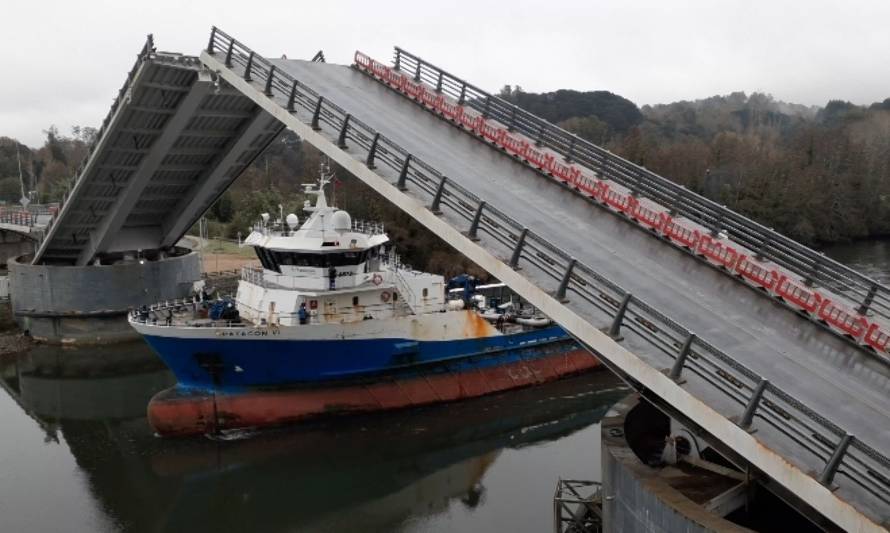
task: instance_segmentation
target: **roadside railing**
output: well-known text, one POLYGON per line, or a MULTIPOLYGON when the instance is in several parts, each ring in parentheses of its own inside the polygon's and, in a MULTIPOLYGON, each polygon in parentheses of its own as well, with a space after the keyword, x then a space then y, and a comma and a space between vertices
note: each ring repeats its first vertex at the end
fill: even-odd
MULTIPOLYGON (((822 463, 815 477, 826 487, 840 481, 854 485, 890 506, 890 458, 850 434, 841 427, 744 365, 540 236, 473 194, 320 94, 222 31, 213 27, 207 52, 222 58, 225 66, 262 88, 267 96, 292 112, 307 112, 313 128, 324 131, 363 158, 368 168, 386 167, 398 175, 397 186, 432 199, 429 209, 437 213, 446 211, 467 223, 466 235, 472 239, 484 234, 513 253, 507 264, 512 267, 533 267, 558 283, 556 299, 579 298, 603 314, 609 325, 607 332, 617 340, 628 331, 635 334, 668 363, 670 377, 679 381, 686 372, 694 374, 740 407, 738 425, 749 429, 756 419, 782 433, 822 463)), ((434 82, 463 94, 462 100, 485 106, 484 93, 439 70, 428 68, 425 63, 417 63, 421 77, 435 75, 434 82)), ((676 192, 660 178, 618 158, 599 155, 610 175, 612 166, 622 166, 614 173, 620 180, 651 180, 651 186, 676 192)), ((714 213, 714 208, 698 196, 683 197, 689 213, 694 215, 693 201, 701 213, 714 213)), ((514 125, 534 122, 517 111, 514 125)), ((548 125, 540 136, 552 140, 556 134, 548 125)), ((408 68, 406 53, 400 53, 401 68, 408 68)), ((770 245, 774 250, 782 240, 770 245)), ((487 98, 491 108, 495 99, 487 98)), ((732 215, 722 210, 724 218, 732 215)), ((795 248, 797 254, 808 253, 795 248)))
POLYGON ((0 223, 29 227, 33 227, 37 217, 28 211, 8 211, 4 210, 0 212, 0 223))
POLYGON ((783 235, 665 178, 608 151, 467 82, 409 52, 396 46, 394 53, 393 68, 429 85, 489 118, 497 121, 535 141, 536 147, 546 147, 563 156, 566 162, 576 162, 625 187, 668 208, 673 212, 716 232, 725 232, 730 239, 816 284, 820 284, 845 295, 859 305, 860 313, 865 314, 870 310, 883 317, 890 318, 890 288, 783 235))

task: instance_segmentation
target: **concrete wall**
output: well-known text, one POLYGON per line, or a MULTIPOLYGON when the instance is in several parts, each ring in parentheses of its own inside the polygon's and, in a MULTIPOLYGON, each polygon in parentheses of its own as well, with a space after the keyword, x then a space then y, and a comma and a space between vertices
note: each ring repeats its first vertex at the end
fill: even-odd
POLYGON ((112 342, 135 338, 137 334, 126 324, 126 313, 130 308, 189 295, 194 281, 201 279, 200 258, 197 253, 181 250, 181 255, 160 260, 103 266, 63 266, 31 265, 27 258, 18 257, 9 261, 10 292, 13 313, 19 326, 37 339, 52 342, 82 342, 91 343, 112 342))
POLYGON ((30 236, 0 228, 0 266, 6 266, 11 258, 13 258, 28 254, 33 254, 35 250, 35 241, 30 236))
MULTIPOLYGON (((642 433, 646 427, 625 428, 625 418, 638 404, 637 394, 633 394, 618 403, 602 422, 602 484, 604 523, 605 531, 617 533, 636 533, 640 532, 663 533, 682 531, 688 533, 731 532, 751 532, 708 512, 659 478, 657 470, 644 464, 628 444, 627 433, 642 433)), ((666 428, 652 427, 657 434, 666 428)))

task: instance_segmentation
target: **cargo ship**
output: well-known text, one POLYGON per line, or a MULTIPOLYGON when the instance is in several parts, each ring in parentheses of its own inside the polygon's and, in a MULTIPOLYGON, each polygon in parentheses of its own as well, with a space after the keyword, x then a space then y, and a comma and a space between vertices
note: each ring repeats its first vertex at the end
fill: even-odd
POLYGON ((243 243, 254 248, 261 266, 243 268, 234 298, 212 297, 205 292, 186 300, 172 301, 132 310, 128 320, 175 375, 178 384, 153 396, 148 408, 149 422, 161 436, 219 433, 234 430, 281 425, 314 417, 376 411, 458 400, 546 382, 597 368, 600 363, 550 320, 522 304, 501 285, 478 287, 469 275, 447 281, 440 275, 417 271, 402 263, 380 224, 353 220, 346 211, 327 204, 325 189, 333 175, 324 169, 318 182, 306 185, 304 192, 316 202, 305 201, 302 225, 297 215, 262 216, 243 243))

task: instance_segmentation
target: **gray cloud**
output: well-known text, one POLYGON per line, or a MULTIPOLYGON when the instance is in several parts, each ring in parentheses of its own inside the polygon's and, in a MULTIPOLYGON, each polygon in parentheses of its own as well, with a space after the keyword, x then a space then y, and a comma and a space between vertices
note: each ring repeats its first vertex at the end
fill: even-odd
POLYGON ((526 90, 540 91, 564 88, 613 90, 641 105, 704 97, 738 90, 768 92, 785 101, 821 105, 833 97, 864 104, 890 97, 890 33, 886 29, 890 4, 883 0, 834 3, 823 0, 758 2, 736 0, 710 1, 574 1, 452 2, 444 3, 339 1, 309 3, 292 1, 222 2, 155 0, 151 2, 54 0, 5 4, 0 26, 0 135, 16 136, 30 145, 42 144, 42 130, 54 123, 64 133, 73 125, 97 125, 103 118, 147 33, 154 33, 159 49, 197 54, 205 44, 211 24, 218 25, 263 54, 308 58, 323 48, 330 62, 349 63, 356 48, 382 59, 390 58, 392 45, 399 44, 488 89, 495 90, 506 83, 522 85, 526 90))

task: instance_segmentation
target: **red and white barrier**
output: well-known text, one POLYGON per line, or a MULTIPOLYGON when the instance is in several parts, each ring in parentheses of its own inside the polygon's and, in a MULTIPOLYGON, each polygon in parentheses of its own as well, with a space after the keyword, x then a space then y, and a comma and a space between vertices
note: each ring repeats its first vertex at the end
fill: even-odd
POLYGON ((810 288, 783 272, 776 266, 769 268, 751 258, 751 252, 726 239, 713 237, 686 223, 671 216, 666 208, 652 204, 644 205, 624 187, 611 184, 585 173, 587 169, 562 160, 495 122, 491 122, 475 110, 465 106, 360 52, 355 53, 355 63, 357 67, 440 115, 547 174, 573 187, 617 212, 623 213, 643 227, 654 231, 669 241, 703 257, 710 263, 734 273, 750 284, 761 288, 795 308, 806 312, 847 336, 884 354, 890 353, 890 334, 884 333, 879 325, 810 288))

